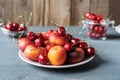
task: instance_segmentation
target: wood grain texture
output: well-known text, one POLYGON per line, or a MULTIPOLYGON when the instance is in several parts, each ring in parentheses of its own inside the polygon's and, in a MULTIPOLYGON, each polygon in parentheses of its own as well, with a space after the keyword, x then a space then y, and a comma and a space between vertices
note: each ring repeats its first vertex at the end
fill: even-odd
MULTIPOLYGON (((16 20, 18 18, 18 16, 23 16, 23 19, 26 24, 27 21, 30 14, 32 12, 32 0, 14 0, 14 20, 16 20)), ((32 20, 30 24, 32 25, 32 20)), ((32 19, 33 20, 33 19, 32 19)))
POLYGON ((11 19, 12 21, 16 21, 21 22, 21 19, 17 20, 18 16, 22 15, 23 16, 24 16, 22 21, 25 23, 26 22, 28 18, 30 13, 32 12, 33 14, 32 19, 29 25, 33 25, 48 26, 53 26, 52 21, 55 23, 57 23, 59 25, 69 26, 70 25, 78 25, 78 23, 82 20, 81 16, 84 16, 84 13, 88 11, 90 11, 94 13, 99 13, 103 14, 103 16, 107 17, 109 14, 109 0, 0 0, 0 18, 11 19))
POLYGON ((116 1, 112 0, 109 0, 109 4, 110 2, 109 7, 109 15, 113 14, 112 19, 116 21, 116 25, 119 25, 120 23, 120 7, 119 9, 120 4, 120 0, 114 0, 116 1))
POLYGON ((109 0, 90 0, 90 11, 97 14, 97 13, 101 13, 105 18, 108 17, 109 11, 109 0))
POLYGON ((2 18, 2 12, 3 4, 2 0, 0 0, 0 18, 2 18))
POLYGON ((71 6, 71 25, 78 25, 79 23, 82 19, 81 17, 84 16, 85 12, 89 11, 89 4, 90 0, 70 0, 72 1, 71 6))
POLYGON ((33 25, 43 25, 43 17, 44 11, 43 13, 44 9, 44 5, 43 7, 44 3, 44 0, 37 0, 35 1, 33 0, 33 25))
POLYGON ((2 18, 6 19, 13 20, 14 16, 13 17, 14 13, 13 10, 14 4, 14 0, 2 0, 2 18))
POLYGON ((70 11, 71 5, 69 4, 71 4, 70 0, 50 0, 50 17, 51 15, 50 20, 52 20, 56 23, 60 25, 65 25, 66 26, 70 24, 70 11))

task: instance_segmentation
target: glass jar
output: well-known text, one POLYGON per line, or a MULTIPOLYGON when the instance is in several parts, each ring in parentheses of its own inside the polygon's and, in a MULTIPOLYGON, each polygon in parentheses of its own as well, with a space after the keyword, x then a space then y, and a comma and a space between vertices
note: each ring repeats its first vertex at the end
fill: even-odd
POLYGON ((115 22, 113 21, 107 21, 103 23, 97 23, 89 20, 85 20, 81 22, 83 23, 83 29, 87 28, 85 29, 87 30, 86 33, 87 37, 93 39, 106 40, 107 36, 108 27, 109 27, 111 23, 111 26, 114 26, 115 22))

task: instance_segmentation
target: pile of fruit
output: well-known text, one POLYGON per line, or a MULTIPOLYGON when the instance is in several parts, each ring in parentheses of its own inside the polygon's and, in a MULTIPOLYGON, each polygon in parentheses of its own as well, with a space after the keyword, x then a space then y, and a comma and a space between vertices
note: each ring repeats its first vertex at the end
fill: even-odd
POLYGON ((88 12, 85 14, 85 18, 89 21, 88 25, 88 29, 87 36, 91 38, 96 39, 106 38, 106 34, 108 25, 109 24, 105 23, 105 21, 102 15, 100 14, 94 14, 90 12, 88 12))
POLYGON ((40 63, 40 64, 47 65, 55 65, 57 66, 66 64, 70 64, 77 63, 83 61, 88 58, 89 58, 94 55, 95 55, 95 49, 93 47, 89 46, 88 46, 87 42, 86 42, 74 37, 70 34, 68 34, 63 26, 59 26, 56 30, 49 30, 46 32, 38 32, 36 33, 31 31, 26 34, 26 37, 22 38, 19 38, 18 41, 18 45, 19 49, 23 52, 24 56, 33 61, 36 61, 40 63))
POLYGON ((27 29, 25 25, 23 24, 15 23, 9 22, 5 24, 4 23, 3 27, 8 30, 11 31, 17 31, 15 32, 19 31, 17 32, 22 31, 26 31, 26 29, 27 29))

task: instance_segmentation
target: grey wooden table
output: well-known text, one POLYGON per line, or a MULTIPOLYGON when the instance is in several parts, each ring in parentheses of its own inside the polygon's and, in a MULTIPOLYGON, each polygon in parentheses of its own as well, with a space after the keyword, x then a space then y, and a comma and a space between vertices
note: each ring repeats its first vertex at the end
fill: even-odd
MULTIPOLYGON (((5 36, 0 30, 0 80, 120 80, 120 35, 111 28, 109 28, 108 31, 108 36, 107 40, 104 41, 100 40, 93 40, 89 39, 84 36, 77 35, 77 37, 80 37, 88 42, 94 47, 99 50, 101 50, 104 52, 97 52, 96 57, 90 62, 84 65, 72 68, 62 69, 51 69, 38 67, 30 65, 24 62, 19 58, 18 54, 18 50, 17 43, 16 44, 17 38, 14 42, 13 39, 7 36, 5 36)), ((53 27, 31 27, 30 26, 29 31, 36 31, 34 32, 42 31, 46 31, 51 28, 54 29, 53 27)), ((77 34, 80 30, 81 28, 79 27, 72 27, 68 28, 68 31, 72 29, 76 31, 77 34)))

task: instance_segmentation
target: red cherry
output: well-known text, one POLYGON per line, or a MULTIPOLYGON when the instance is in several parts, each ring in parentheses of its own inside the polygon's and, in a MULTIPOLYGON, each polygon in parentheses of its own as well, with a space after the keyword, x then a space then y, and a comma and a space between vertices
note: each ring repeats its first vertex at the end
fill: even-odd
POLYGON ((36 38, 35 33, 31 31, 29 32, 28 32, 26 36, 29 40, 34 41, 36 38))
POLYGON ((44 40, 44 44, 45 46, 49 44, 49 40, 44 40))
POLYGON ((89 45, 85 42, 80 42, 80 43, 79 47, 83 49, 84 51, 88 46, 89 45))
POLYGON ((94 32, 92 32, 91 37, 94 38, 95 38, 96 33, 94 32))
POLYGON ((43 34, 40 32, 39 32, 35 34, 36 38, 43 38, 43 34))
POLYGON ((13 28, 13 24, 11 23, 7 23, 9 24, 4 25, 5 28, 11 31, 15 30, 13 28))
POLYGON ((46 50, 49 51, 52 47, 56 45, 56 44, 51 43, 46 46, 46 50))
POLYGON ((19 23, 13 23, 13 27, 15 31, 18 31, 19 26, 20 27, 19 23))
POLYGON ((107 31, 107 27, 103 26, 102 27, 102 32, 106 32, 107 31))
POLYGON ((64 45, 64 49, 67 51, 71 51, 72 47, 72 44, 71 43, 67 43, 64 45))
POLYGON ((90 12, 86 12, 85 14, 85 18, 87 18, 91 13, 90 12))
POLYGON ((48 60, 47 56, 44 54, 40 54, 38 58, 38 62, 41 64, 47 64, 48 60))
POLYGON ((91 37, 90 36, 93 34, 91 32, 87 32, 87 36, 91 37))
POLYGON ((94 38, 99 39, 97 38, 101 38, 101 34, 99 33, 95 33, 95 34, 94 38))
POLYGON ((72 37, 72 35, 70 34, 66 34, 66 36, 69 42, 71 41, 72 37))
POLYGON ((94 25, 90 25, 89 28, 89 30, 94 30, 95 26, 94 25))
POLYGON ((94 29, 95 32, 97 33, 101 33, 103 29, 102 28, 100 25, 96 25, 94 29))
POLYGON ((92 56, 95 55, 95 49, 93 47, 89 47, 86 49, 88 56, 92 56))
POLYGON ((54 31, 51 29, 46 32, 48 33, 52 33, 54 31))
POLYGON ((48 39, 49 35, 54 31, 51 29, 49 30, 48 30, 46 35, 48 39))
POLYGON ((100 21, 99 21, 95 19, 95 20, 92 21, 95 23, 100 23, 100 21))
POLYGON ((92 15, 89 15, 88 19, 91 20, 95 20, 96 18, 95 14, 90 14, 92 15))
POLYGON ((81 39, 75 38, 74 37, 71 39, 71 43, 74 45, 72 46, 79 46, 80 40, 81 39))
POLYGON ((36 39, 35 40, 35 46, 40 47, 41 45, 41 48, 44 44, 44 42, 43 38, 38 38, 36 39))
POLYGON ((19 26, 18 31, 24 31, 28 28, 24 25, 26 24, 20 24, 20 28, 19 26))
POLYGON ((63 26, 59 26, 57 30, 58 34, 58 35, 63 36, 66 34, 66 31, 64 27, 63 26))
POLYGON ((93 13, 89 12, 86 12, 85 14, 85 18, 89 19, 89 16, 93 13))
POLYGON ((107 36, 106 33, 102 33, 102 35, 101 33, 102 37, 106 37, 107 36))
POLYGON ((104 17, 100 14, 96 14, 96 19, 97 21, 101 21, 103 18, 104 17))

